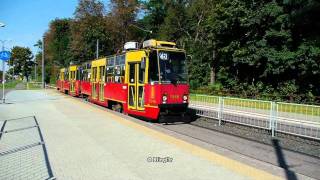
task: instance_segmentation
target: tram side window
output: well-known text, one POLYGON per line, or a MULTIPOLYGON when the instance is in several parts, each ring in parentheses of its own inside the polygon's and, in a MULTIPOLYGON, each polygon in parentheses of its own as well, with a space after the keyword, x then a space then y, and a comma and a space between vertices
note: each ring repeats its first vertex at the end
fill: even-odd
POLYGON ((130 68, 129 73, 130 71, 129 76, 129 82, 131 83, 135 83, 135 64, 129 64, 129 70, 130 68))
POLYGON ((73 80, 74 78, 74 71, 71 71, 70 74, 70 80, 73 80))
POLYGON ((108 57, 107 68, 106 82, 114 82, 114 67, 115 59, 114 57, 110 57, 109 59, 108 57))
POLYGON ((85 80, 85 72, 82 68, 80 71, 80 80, 83 81, 85 80))
POLYGON ((100 69, 100 78, 99 76, 100 80, 101 80, 105 79, 103 78, 105 75, 105 66, 100 66, 99 69, 100 67, 99 71, 100 69))
POLYGON ((118 55, 120 56, 116 56, 116 61, 115 65, 116 64, 114 72, 115 78, 115 82, 118 83, 124 83, 125 69, 125 55, 118 55))
POLYGON ((125 55, 117 55, 119 56, 110 57, 108 60, 106 74, 106 82, 123 83, 124 83, 125 69, 125 55))
POLYGON ((69 76, 69 73, 67 72, 65 72, 64 76, 64 80, 68 80, 69 76))
POLYGON ((145 82, 145 69, 141 68, 141 64, 140 66, 139 71, 139 83, 142 84, 145 82))
POLYGON ((81 67, 79 70, 79 80, 82 80, 80 81, 84 80, 84 71, 81 67))
POLYGON ((87 76, 87 81, 90 81, 91 77, 91 71, 89 70, 86 72, 87 76))
POLYGON ((63 80, 63 73, 61 71, 59 75, 59 80, 63 80))
POLYGON ((83 73, 83 80, 86 81, 90 81, 90 78, 88 77, 88 73, 89 72, 85 71, 83 73))
POLYGON ((80 69, 77 69, 76 72, 76 80, 80 80, 81 74, 80 73, 80 69))
POLYGON ((97 67, 94 67, 93 70, 93 77, 92 77, 94 82, 96 82, 97 78, 97 67))
POLYGON ((118 65, 120 66, 116 66, 115 69, 115 82, 120 83, 124 83, 125 67, 125 65, 118 65))
POLYGON ((151 53, 150 51, 149 62, 149 82, 154 82, 154 81, 158 82, 159 81, 158 64, 157 53, 156 51, 152 51, 151 53))

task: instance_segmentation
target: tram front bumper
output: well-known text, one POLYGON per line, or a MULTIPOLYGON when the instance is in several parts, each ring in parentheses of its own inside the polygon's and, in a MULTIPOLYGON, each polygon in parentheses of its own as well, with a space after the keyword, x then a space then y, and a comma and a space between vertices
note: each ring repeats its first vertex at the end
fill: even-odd
POLYGON ((182 104, 160 104, 159 106, 160 110, 160 114, 163 115, 175 114, 177 115, 183 113, 185 113, 186 112, 188 107, 188 103, 182 103, 184 104, 180 103, 182 104))

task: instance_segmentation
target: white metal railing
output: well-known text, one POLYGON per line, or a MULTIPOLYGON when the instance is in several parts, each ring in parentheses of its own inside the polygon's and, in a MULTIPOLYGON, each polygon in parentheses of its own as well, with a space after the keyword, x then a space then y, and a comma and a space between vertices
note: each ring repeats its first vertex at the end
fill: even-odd
POLYGON ((278 102, 257 100, 228 97, 210 96, 206 95, 190 94, 190 103, 189 107, 196 110, 197 115, 219 120, 219 125, 221 125, 221 121, 225 121, 259 128, 271 130, 273 136, 275 136, 275 132, 280 132, 317 139, 320 139, 320 106, 309 105, 289 103, 278 102))

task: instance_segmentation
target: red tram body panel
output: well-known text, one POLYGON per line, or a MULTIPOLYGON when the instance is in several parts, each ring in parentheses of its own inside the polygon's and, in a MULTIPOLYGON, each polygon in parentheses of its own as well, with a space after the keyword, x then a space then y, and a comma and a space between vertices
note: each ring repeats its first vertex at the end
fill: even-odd
POLYGON ((91 95, 91 83, 87 81, 81 81, 80 86, 80 90, 82 95, 89 96, 91 95))

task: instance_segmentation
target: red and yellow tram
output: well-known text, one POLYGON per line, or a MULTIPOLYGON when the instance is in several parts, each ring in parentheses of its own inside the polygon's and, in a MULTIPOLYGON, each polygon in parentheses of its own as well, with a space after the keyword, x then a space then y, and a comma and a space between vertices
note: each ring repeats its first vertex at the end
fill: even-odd
POLYGON ((82 95, 88 97, 89 101, 123 113, 147 118, 153 120, 159 119, 159 117, 172 114, 179 115, 186 113, 189 100, 189 87, 187 83, 186 58, 186 54, 184 50, 176 48, 176 44, 171 42, 151 40, 143 42, 143 49, 138 49, 137 43, 131 42, 125 45, 126 50, 122 53, 95 60, 80 66, 70 66, 68 72, 70 75, 63 74, 63 68, 60 72, 60 77, 57 86, 61 91, 61 84, 65 84, 63 92, 67 92, 72 95, 82 95), (63 81, 63 75, 70 78, 63 81), (77 79, 77 72, 79 72, 79 82, 77 79), (65 88, 69 83, 69 89, 65 88))

